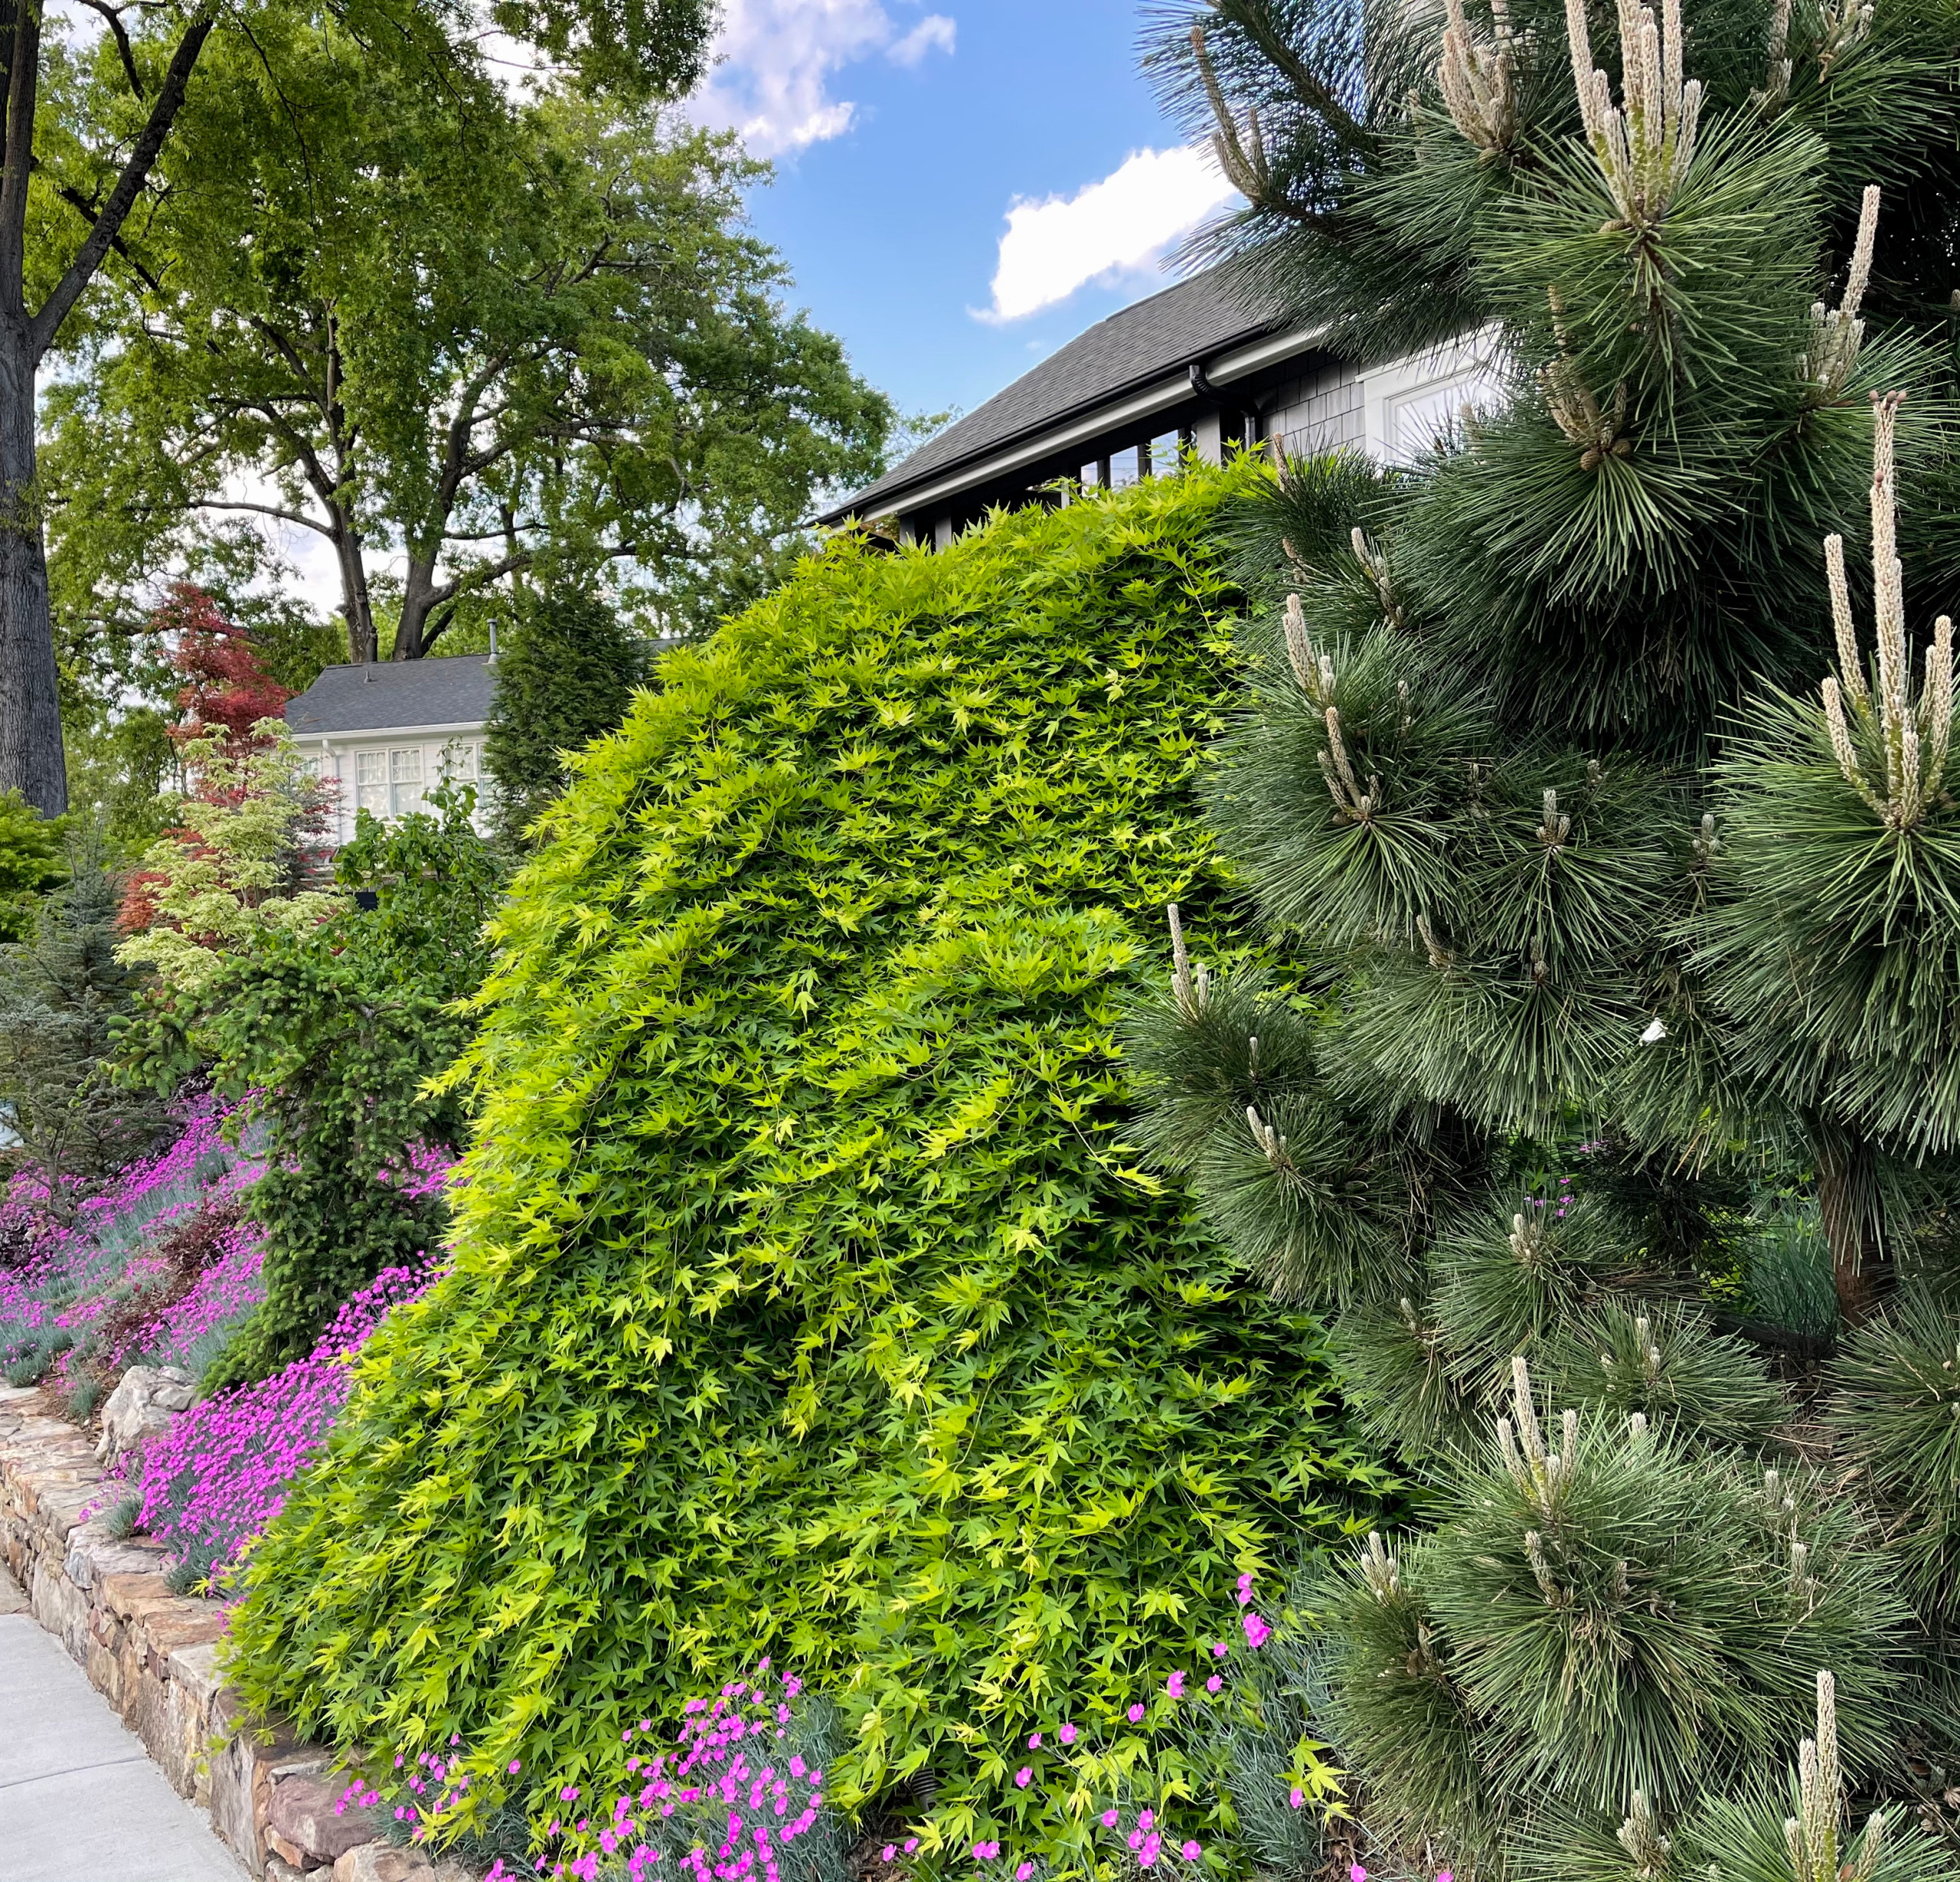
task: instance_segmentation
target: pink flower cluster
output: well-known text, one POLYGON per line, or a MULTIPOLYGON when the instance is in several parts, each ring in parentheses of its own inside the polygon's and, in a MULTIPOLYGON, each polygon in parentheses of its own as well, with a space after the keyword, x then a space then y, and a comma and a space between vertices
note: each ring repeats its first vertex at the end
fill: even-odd
MULTIPOLYGON (((640 1881, 662 1864, 682 1882, 799 1882, 803 1870, 789 1861, 789 1848, 823 1821, 823 1772, 804 1753, 814 1750, 807 1714, 799 1716, 800 1679, 773 1673, 764 1659, 752 1681, 730 1683, 714 1700, 691 1700, 672 1746, 655 1750, 655 1724, 645 1718, 620 1734, 622 1775, 606 1808, 579 1810, 583 1787, 561 1782, 554 1795, 561 1812, 550 1820, 534 1867, 539 1874, 594 1882, 602 1871, 640 1881)), ((400 1799, 394 1811, 416 1841, 436 1841, 466 1802, 471 1782, 459 1753, 445 1758, 423 1753, 412 1770, 400 1754, 383 1785, 400 1799)), ((381 1790, 358 1780, 344 1794, 341 1807, 384 1802, 381 1790)), ((513 1882, 500 1866, 488 1882, 513 1882)), ((522 1763, 511 1759, 506 1773, 516 1776, 522 1763)))
POLYGON ((282 1508, 289 1488, 323 1445, 351 1388, 350 1361, 391 1308, 420 1296, 433 1278, 426 1268, 387 1269, 346 1303, 309 1355, 263 1381, 217 1394, 194 1406, 145 1451, 141 1476, 139 1527, 167 1543, 176 1557, 216 1578, 227 1573, 282 1508))
POLYGON ((1253 1599, 1253 1577, 1248 1573, 1240 1575, 1237 1585, 1237 1603, 1241 1608, 1248 1610, 1243 1616, 1241 1622, 1249 1646, 1256 1651, 1263 1647, 1272 1635, 1271 1626, 1250 1606, 1253 1599))
MULTIPOLYGON (((0 1270, 0 1352, 20 1347, 33 1335, 68 1334, 74 1354, 118 1371, 138 1360, 182 1364, 201 1341, 242 1318, 260 1298, 261 1248, 253 1232, 241 1227, 220 1238, 220 1258, 201 1276, 189 1292, 119 1338, 113 1351, 98 1350, 91 1334, 115 1308, 165 1279, 165 1266, 155 1252, 158 1239, 201 1211, 235 1197, 257 1178, 260 1162, 224 1142, 225 1110, 207 1095, 182 1108, 178 1133, 161 1152, 128 1166, 99 1194, 70 1204, 73 1222, 59 1220, 47 1188, 25 1175, 15 1178, 0 1204, 0 1239, 24 1250, 23 1257, 0 1270)), ((54 1376, 57 1387, 72 1384, 65 1365, 54 1376)))
MULTIPOLYGON (((675 1750, 645 1756, 633 1743, 655 1728, 644 1719, 622 1739, 629 1750, 625 1769, 632 1782, 613 1799, 609 1818, 596 1832, 596 1846, 565 1859, 538 1858, 537 1870, 594 1882, 601 1858, 623 1855, 627 1876, 639 1879, 669 1852, 696 1882, 781 1882, 784 1849, 817 1824, 823 1804, 822 1773, 787 1745, 802 1683, 793 1675, 773 1678, 765 1660, 754 1681, 730 1684, 714 1701, 689 1701, 675 1750)), ((571 1826, 575 1838, 593 1834, 588 1819, 571 1826)))

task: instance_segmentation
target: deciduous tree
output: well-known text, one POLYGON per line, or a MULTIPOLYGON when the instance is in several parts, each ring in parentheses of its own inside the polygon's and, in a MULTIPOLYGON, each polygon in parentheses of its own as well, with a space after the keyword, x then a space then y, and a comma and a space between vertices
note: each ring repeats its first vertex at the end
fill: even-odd
POLYGON ((54 392, 60 554, 107 580, 244 521, 313 533, 332 548, 352 657, 418 658, 494 586, 533 569, 576 586, 622 569, 629 589, 676 625, 717 613, 775 573, 818 488, 874 472, 892 418, 889 404, 851 374, 837 342, 781 305, 782 265, 741 227, 741 193, 760 173, 733 149, 645 104, 551 90, 515 109, 480 71, 458 75, 444 96, 407 85, 332 28, 290 31, 279 47, 275 84, 243 49, 214 55, 228 82, 200 95, 191 113, 200 141, 164 167, 171 193, 115 264, 88 374, 54 392), (240 154, 220 169, 199 162, 197 152, 218 145, 240 154))
MULTIPOLYGON (((0 67, 6 81, 0 119, 0 789, 16 789, 46 815, 65 807, 67 789, 43 531, 44 489, 38 474, 38 385, 42 365, 109 255, 131 240, 131 218, 159 198, 158 163, 172 145, 201 62, 214 41, 247 54, 289 17, 275 0, 233 7, 215 0, 168 0, 142 8, 87 0, 103 28, 93 47, 49 39, 41 0, 8 0, 0 9, 0 67), (44 122, 40 108, 45 76, 51 97, 77 104, 44 122)), ((707 0, 548 0, 541 7, 496 0, 489 11, 498 26, 603 83, 638 93, 684 90, 697 75, 712 8, 707 0)), ((477 22, 432 0, 353 0, 333 11, 351 57, 383 56, 401 65, 410 83, 445 95, 477 22)), ((239 161, 240 149, 204 144, 202 162, 218 168, 239 161)))

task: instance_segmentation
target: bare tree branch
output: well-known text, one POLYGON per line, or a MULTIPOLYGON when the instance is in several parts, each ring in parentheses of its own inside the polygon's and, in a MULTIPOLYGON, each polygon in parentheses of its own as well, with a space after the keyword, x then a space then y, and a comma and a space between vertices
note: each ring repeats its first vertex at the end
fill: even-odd
POLYGON ((106 4, 106 0, 81 0, 81 3, 99 14, 108 24, 133 95, 140 102, 145 96, 141 78, 134 60, 131 43, 122 22, 121 9, 106 4))

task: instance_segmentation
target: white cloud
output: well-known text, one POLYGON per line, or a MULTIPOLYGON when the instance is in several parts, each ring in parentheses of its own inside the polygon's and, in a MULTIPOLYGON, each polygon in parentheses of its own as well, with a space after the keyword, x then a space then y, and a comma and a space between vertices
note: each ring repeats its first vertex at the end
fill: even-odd
POLYGON ((1175 241, 1232 199, 1236 193, 1221 175, 1209 150, 1195 146, 1135 152, 1111 175, 1068 197, 1017 200, 1009 208, 992 284, 992 305, 978 316, 993 322, 1011 322, 1062 301, 1086 284, 1106 283, 1149 272, 1175 241))
POLYGON ((951 55, 956 51, 956 27, 955 21, 943 15, 928 15, 910 31, 887 49, 886 57, 894 64, 909 69, 917 67, 935 49, 951 55))
POLYGON ((831 96, 830 80, 841 69, 880 53, 901 66, 916 67, 935 51, 953 52, 956 23, 942 15, 929 15, 905 32, 880 0, 727 0, 714 49, 719 63, 690 104, 692 114, 707 124, 738 132, 751 152, 765 157, 786 154, 843 134, 853 122, 855 104, 831 96))

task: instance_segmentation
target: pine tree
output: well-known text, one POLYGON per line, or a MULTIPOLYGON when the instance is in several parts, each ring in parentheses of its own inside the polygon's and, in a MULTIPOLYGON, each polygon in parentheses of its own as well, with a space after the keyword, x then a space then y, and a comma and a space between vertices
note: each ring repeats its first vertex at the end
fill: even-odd
MULTIPOLYGON (((1385 1836, 1520 1874, 1740 1869, 1824 1874, 1803 1808, 1786 1851, 1768 1782, 1821 1669, 1835 1678, 1846 1764, 1862 1791, 1900 1792, 1907 1743, 1950 1769, 1960 1743, 1945 1658, 1960 1593, 1950 1214, 1960 1145, 1960 807, 1954 794, 1951 515, 1960 488, 1952 237, 1960 218, 1955 15, 1923 0, 1212 0, 1171 10, 1152 67, 1249 205, 1207 238, 1246 284, 1364 360, 1477 335, 1506 383, 1412 467, 1382 471, 1353 454, 1285 458, 1239 523, 1251 620, 1242 707, 1218 749, 1211 815, 1269 935, 1263 961, 1210 972, 1172 910, 1170 985, 1136 1005, 1129 1046, 1152 1095, 1142 1134, 1256 1276, 1331 1315, 1352 1404, 1379 1438, 1432 1484, 1426 1526, 1326 1573, 1302 1601, 1327 1626, 1331 1725, 1385 1836), (1821 1336, 1750 1320, 1719 1281, 1788 1238, 1788 1197, 1814 1197, 1847 1337, 1822 1436, 1790 1370, 1821 1336)), ((1874 1830, 1844 1874, 1883 1867, 1874 1830)))
POLYGON ((485 761, 495 783, 497 817, 505 839, 514 842, 567 782, 564 756, 619 726, 645 668, 642 646, 603 600, 586 590, 526 591, 514 597, 507 636, 497 660, 494 701, 485 737, 485 761))

